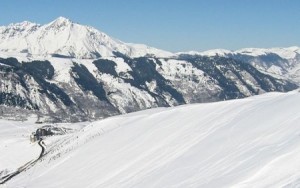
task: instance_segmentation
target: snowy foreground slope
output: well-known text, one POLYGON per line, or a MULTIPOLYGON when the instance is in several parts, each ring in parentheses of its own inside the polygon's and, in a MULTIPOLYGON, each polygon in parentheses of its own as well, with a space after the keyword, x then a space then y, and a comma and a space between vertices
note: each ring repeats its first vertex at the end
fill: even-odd
POLYGON ((246 187, 296 187, 300 185, 300 95, 299 90, 287 93, 269 93, 262 95, 243 99, 212 103, 188 105, 169 108, 159 108, 108 118, 104 120, 90 123, 79 131, 68 135, 53 137, 45 139, 47 146, 46 155, 33 167, 13 178, 3 187, 123 187, 246 187))

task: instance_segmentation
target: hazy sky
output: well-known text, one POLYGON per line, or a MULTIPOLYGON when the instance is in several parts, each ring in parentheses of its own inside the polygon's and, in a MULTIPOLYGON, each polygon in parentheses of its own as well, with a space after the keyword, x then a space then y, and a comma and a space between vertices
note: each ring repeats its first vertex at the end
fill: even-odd
POLYGON ((275 47, 300 46, 300 0, 0 0, 0 25, 5 25, 26 20, 42 24, 48 23, 60 15, 82 24, 92 26, 108 34, 125 42, 142 43, 155 47, 175 52, 180 51, 188 51, 193 50, 200 51, 217 48, 223 48, 233 50, 246 47, 275 47))

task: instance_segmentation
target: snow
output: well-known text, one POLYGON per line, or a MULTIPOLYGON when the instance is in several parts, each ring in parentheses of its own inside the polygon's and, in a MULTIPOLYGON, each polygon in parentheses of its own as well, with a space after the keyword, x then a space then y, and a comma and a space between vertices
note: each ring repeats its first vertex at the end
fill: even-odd
POLYGON ((245 48, 235 51, 236 52, 244 55, 255 56, 260 56, 265 55, 267 54, 265 49, 255 48, 245 48))
POLYGON ((292 68, 290 72, 291 78, 299 83, 300 83, 300 63, 299 63, 295 65, 296 66, 292 68))
POLYGON ((143 44, 138 44, 128 43, 126 44, 132 47, 132 49, 139 49, 134 51, 133 51, 131 55, 133 57, 139 57, 147 55, 153 55, 157 57, 160 57, 165 58, 174 56, 174 54, 170 52, 158 49, 151 47, 149 47, 143 44))
POLYGON ((36 143, 34 144, 30 143, 29 137, 31 132, 35 131, 34 126, 34 121, 21 122, 17 122, 5 120, 0 119, 0 179, 1 177, 1 171, 13 172, 18 168, 28 162, 38 157, 41 151, 40 147, 36 143))
POLYGON ((275 65, 271 65, 269 69, 268 68, 267 72, 279 75, 283 75, 283 71, 281 67, 275 65))
POLYGON ((89 125, 72 134, 58 138, 44 141, 53 149, 48 149, 49 153, 34 167, 22 173, 8 182, 4 187, 131 187, 241 187, 295 187, 299 185, 300 173, 300 126, 300 95, 299 90, 287 93, 270 93, 244 99, 202 104, 197 104, 168 108, 159 108, 108 118, 100 121, 88 123, 89 125))
MULTIPOLYGON (((125 43, 117 39, 115 39, 100 31, 90 26, 81 25, 63 17, 60 17, 55 20, 45 25, 41 25, 25 21, 23 22, 0 27, 0 52, 21 53, 35 57, 41 56, 46 57, 56 54, 75 57, 79 59, 93 58, 94 59, 98 57, 94 53, 98 53, 103 57, 109 57, 114 55, 113 52, 117 51, 132 57, 139 57, 147 55, 153 55, 157 57, 174 57, 175 54, 164 50, 158 49, 141 44, 125 43)), ((200 52, 193 51, 176 53, 176 55, 185 54, 194 55, 213 56, 217 55, 222 56, 239 53, 241 54, 253 56, 265 55, 269 53, 274 53, 285 59, 291 59, 296 57, 300 52, 300 48, 296 46, 292 47, 286 48, 272 48, 268 49, 258 48, 245 48, 237 51, 233 51, 222 49, 217 49, 200 52)))
POLYGON ((62 58, 49 58, 48 60, 51 64, 53 67, 55 71, 55 74, 53 80, 57 81, 58 82, 66 83, 70 83, 71 76, 67 76, 70 74, 71 68, 73 65, 72 59, 62 58))
POLYGON ((183 52, 179 52, 175 54, 180 55, 185 54, 190 55, 194 55, 207 56, 211 57, 209 56, 217 56, 215 55, 221 56, 225 56, 231 54, 235 53, 234 52, 229 50, 223 49, 213 49, 211 50, 204 51, 202 52, 193 51, 183 52))
POLYGON ((127 73, 128 71, 132 71, 132 70, 128 64, 124 62, 124 59, 122 58, 116 57, 118 58, 112 57, 108 57, 107 60, 110 60, 115 62, 117 66, 116 67, 116 72, 119 73, 124 72, 122 73, 127 73))
POLYGON ((199 53, 199 55, 206 56, 217 56, 215 55, 221 56, 225 56, 229 54, 233 54, 233 52, 228 50, 222 49, 213 49, 215 50, 210 50, 199 53))
POLYGON ((246 48, 239 50, 235 51, 235 53, 238 53, 246 55, 255 56, 268 55, 266 54, 272 53, 276 54, 282 58, 285 59, 292 59, 299 55, 300 49, 299 47, 290 47, 288 48, 271 48, 267 49, 261 48, 246 48))
POLYGON ((132 57, 139 57, 149 54, 161 57, 168 57, 173 55, 173 53, 146 46, 147 45, 125 43, 119 40, 115 39, 100 31, 99 31, 92 27, 78 24, 64 17, 60 17, 55 20, 45 25, 41 25, 28 22, 24 22, 0 27, 0 51, 3 52, 24 53, 34 57, 40 56, 47 57, 57 54, 67 56, 75 57, 79 59, 99 58, 96 54, 100 54, 102 57, 113 56, 113 52, 117 51, 132 57))
POLYGON ((20 53, 10 52, 4 52, 0 51, 0 57, 3 58, 8 58, 12 57, 15 58, 20 62, 27 62, 31 59, 24 53, 20 53))
POLYGON ((187 54, 187 55, 191 55, 212 56, 217 56, 215 55, 222 56, 235 55, 239 54, 253 56, 255 57, 258 56, 266 55, 271 53, 275 54, 284 59, 292 59, 296 57, 296 56, 300 54, 300 48, 296 46, 292 46, 294 47, 282 48, 245 48, 234 51, 232 51, 224 49, 214 49, 201 52, 193 51, 186 52, 182 52, 176 53, 176 55, 187 54))

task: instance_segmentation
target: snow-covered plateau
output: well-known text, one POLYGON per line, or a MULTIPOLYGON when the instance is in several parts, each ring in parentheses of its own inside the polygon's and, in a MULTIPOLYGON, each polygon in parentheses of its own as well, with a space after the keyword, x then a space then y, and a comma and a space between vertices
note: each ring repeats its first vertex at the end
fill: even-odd
MULTIPOLYGON (((243 99, 209 103, 184 105, 176 107, 151 109, 113 117, 98 121, 69 124, 57 124, 58 127, 73 127, 75 131, 64 135, 58 135, 44 138, 46 150, 43 156, 31 166, 0 186, 7 188, 26 187, 50 187, 90 187, 128 188, 139 187, 206 187, 210 188, 231 187, 300 187, 300 95, 299 90, 286 93, 279 93, 273 92, 243 99)), ((29 143, 29 134, 39 126, 33 123, 34 116, 30 120, 23 122, 0 120, 0 174, 10 174, 29 161, 37 159, 41 149, 37 143, 29 143)))

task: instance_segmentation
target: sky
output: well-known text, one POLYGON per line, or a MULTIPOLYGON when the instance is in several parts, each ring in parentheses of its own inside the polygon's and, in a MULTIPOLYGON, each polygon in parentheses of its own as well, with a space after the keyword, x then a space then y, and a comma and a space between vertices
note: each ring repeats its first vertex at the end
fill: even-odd
POLYGON ((0 5, 0 25, 6 25, 13 23, 21 22, 25 20, 37 23, 44 24, 48 23, 60 16, 66 17, 75 22, 85 25, 90 25, 111 36, 125 42, 140 43, 154 47, 174 52, 185 51, 201 51, 219 48, 233 50, 249 47, 265 48, 276 47, 300 46, 300 0, 1 0, 0 5))

